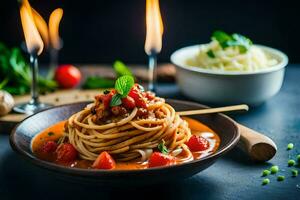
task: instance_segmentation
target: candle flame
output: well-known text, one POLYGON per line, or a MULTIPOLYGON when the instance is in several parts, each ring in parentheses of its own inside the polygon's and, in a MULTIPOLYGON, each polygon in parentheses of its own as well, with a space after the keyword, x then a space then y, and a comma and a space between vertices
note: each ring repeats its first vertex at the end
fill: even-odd
POLYGON ((63 9, 59 8, 56 8, 51 14, 49 20, 49 27, 50 41, 51 45, 54 49, 59 50, 61 47, 61 40, 59 36, 59 25, 63 15, 63 9))
POLYGON ((46 22, 43 18, 36 10, 32 8, 32 12, 35 24, 41 36, 46 47, 50 46, 49 45, 49 41, 48 26, 46 22))
POLYGON ((160 52, 162 47, 162 42, 163 26, 159 5, 159 0, 146 0, 146 33, 145 48, 145 52, 149 55, 154 52, 158 53, 160 52))
POLYGON ((22 3, 20 10, 21 21, 25 38, 25 40, 28 52, 32 54, 38 53, 36 54, 40 55, 42 53, 44 46, 42 39, 37 29, 33 16, 31 7, 28 1, 29 0, 23 0, 22 3))

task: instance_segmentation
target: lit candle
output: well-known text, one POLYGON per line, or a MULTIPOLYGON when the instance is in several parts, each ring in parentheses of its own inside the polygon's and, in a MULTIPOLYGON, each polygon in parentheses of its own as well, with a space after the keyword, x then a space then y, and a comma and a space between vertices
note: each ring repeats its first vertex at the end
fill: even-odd
MULTIPOLYGON (((32 72, 31 96, 30 102, 17 105, 14 107, 14 111, 22 113, 31 114, 50 106, 49 104, 40 103, 39 99, 38 86, 37 82, 38 80, 38 62, 37 57, 43 52, 44 44, 40 34, 36 26, 31 6, 27 0, 23 0, 20 9, 20 15, 26 44, 27 50, 30 55, 30 61, 32 72)), ((40 27, 44 26, 41 22, 40 27)), ((35 17, 37 12, 35 10, 35 17)))
POLYGON ((47 78, 52 79, 54 75, 54 72, 58 64, 58 53, 59 51, 62 47, 62 41, 60 37, 59 36, 59 25, 63 15, 63 9, 59 8, 56 8, 51 14, 49 20, 49 25, 50 45, 50 73, 49 73, 47 78))
POLYGON ((157 56, 157 54, 161 51, 162 45, 162 41, 163 27, 160 10, 159 5, 159 1, 157 0, 146 0, 146 30, 145 51, 146 53, 149 57, 149 80, 148 89, 155 92, 156 78, 157 56))

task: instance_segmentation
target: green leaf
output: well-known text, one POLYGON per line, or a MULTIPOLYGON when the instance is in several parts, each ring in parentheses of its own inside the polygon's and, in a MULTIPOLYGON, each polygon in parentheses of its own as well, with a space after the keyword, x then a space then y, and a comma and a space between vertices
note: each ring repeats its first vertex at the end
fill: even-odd
POLYGON ((128 75, 133 76, 132 72, 129 69, 124 63, 118 60, 114 62, 113 67, 118 77, 125 76, 123 75, 128 75))
POLYGON ((115 84, 115 88, 117 91, 121 96, 123 98, 127 96, 130 90, 134 84, 134 79, 133 77, 129 75, 124 75, 126 76, 122 76, 117 79, 115 84))
POLYGON ((228 47, 226 43, 228 41, 232 40, 232 37, 226 33, 222 31, 215 31, 212 36, 212 38, 213 38, 219 42, 219 44, 223 47, 221 48, 225 48, 228 47))
POLYGON ((158 144, 158 147, 157 147, 159 151, 163 153, 164 154, 168 154, 168 150, 166 146, 165 147, 165 142, 163 139, 162 142, 158 144))
POLYGON ((211 50, 209 50, 209 52, 208 50, 206 54, 211 58, 215 58, 215 55, 213 51, 211 50))
POLYGON ((119 94, 115 94, 115 96, 114 94, 111 100, 110 105, 111 107, 121 105, 122 103, 121 98, 123 97, 119 94))
POLYGON ((253 43, 252 42, 250 39, 240 34, 236 34, 229 35, 226 33, 222 31, 215 31, 212 36, 212 39, 215 39, 220 45, 223 49, 227 48, 228 47, 238 47, 240 52, 242 54, 247 52, 253 43))
POLYGON ((93 77, 88 77, 82 87, 85 89, 89 89, 106 88, 113 88, 115 84, 115 82, 114 80, 100 77, 95 76, 93 77))

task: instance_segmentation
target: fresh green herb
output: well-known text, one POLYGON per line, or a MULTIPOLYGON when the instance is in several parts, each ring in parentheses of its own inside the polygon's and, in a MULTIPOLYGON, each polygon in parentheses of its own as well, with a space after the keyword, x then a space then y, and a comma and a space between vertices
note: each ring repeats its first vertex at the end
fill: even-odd
POLYGON ((271 172, 268 170, 263 170, 262 175, 262 177, 268 176, 271 172))
POLYGON ((277 181, 283 181, 285 178, 285 176, 281 175, 277 177, 277 181))
POLYGON ((295 160, 290 159, 289 161, 288 159, 288 166, 290 167, 295 165, 296 164, 295 160))
POLYGON ((166 146, 165 147, 165 142, 163 139, 162 142, 158 144, 158 147, 157 147, 159 151, 163 153, 164 154, 168 154, 168 150, 166 146))
POLYGON ((271 174, 275 174, 279 171, 279 167, 275 165, 270 168, 271 174))
POLYGON ((297 160, 300 164, 300 154, 298 155, 297 156, 297 160))
POLYGON ((289 143, 287 146, 287 150, 290 150, 294 148, 294 144, 293 143, 289 143))
POLYGON ((125 75, 120 77, 116 80, 115 87, 115 88, 117 91, 121 96, 123 98, 127 96, 130 90, 134 84, 134 78, 132 76, 128 75, 125 75))
POLYGON ((205 53, 211 58, 215 58, 215 55, 213 51, 211 50, 210 50, 205 53))
MULTIPOLYGON (((0 42, 0 89, 6 90, 8 92, 14 95, 21 95, 29 92, 31 85, 31 70, 29 65, 23 56, 19 48, 15 48, 9 49, 4 44, 0 42)), ((45 93, 50 91, 54 91, 57 87, 57 83, 53 80, 49 79, 39 76, 38 79, 39 93, 45 93)))
POLYGON ((118 94, 117 94, 113 95, 113 96, 111 100, 110 105, 111 107, 121 105, 122 104, 121 97, 122 99, 122 95, 118 94))
POLYGON ((113 88, 115 83, 115 81, 111 79, 95 76, 91 76, 93 77, 88 77, 82 87, 85 89, 89 89, 106 88, 113 88))
POLYGON ((212 36, 212 39, 215 39, 220 45, 223 49, 230 47, 238 47, 241 54, 242 53, 246 53, 249 49, 253 43, 252 42, 250 39, 242 35, 238 34, 235 33, 235 34, 230 35, 222 31, 215 31, 212 36))
POLYGON ((270 179, 266 178, 262 180, 262 185, 266 185, 270 183, 270 179))
POLYGON ((104 93, 105 94, 109 94, 111 92, 108 90, 104 90, 103 94, 104 93))
POLYGON ((56 135, 52 132, 48 132, 48 136, 51 136, 56 135))
POLYGON ((298 170, 294 169, 291 170, 292 174, 292 177, 297 177, 298 175, 298 170))
POLYGON ((120 77, 126 75, 133 76, 132 72, 129 69, 124 63, 118 60, 114 62, 113 67, 118 77, 120 77))

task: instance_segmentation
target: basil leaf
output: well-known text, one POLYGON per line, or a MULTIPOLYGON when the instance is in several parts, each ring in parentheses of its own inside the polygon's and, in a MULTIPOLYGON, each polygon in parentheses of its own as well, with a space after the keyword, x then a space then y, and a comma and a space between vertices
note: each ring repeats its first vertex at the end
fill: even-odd
POLYGON ((242 35, 238 34, 233 34, 232 37, 235 41, 234 45, 239 47, 240 54, 241 53, 246 53, 247 51, 253 43, 252 42, 250 39, 242 35))
POLYGON ((219 42, 219 43, 222 47, 223 48, 229 47, 227 45, 227 42, 232 40, 232 37, 226 33, 222 31, 215 31, 212 36, 212 38, 213 38, 219 42))
POLYGON ((215 58, 215 55, 213 51, 211 50, 210 50, 205 53, 211 58, 215 58))
POLYGON ((162 142, 158 144, 158 147, 157 147, 160 152, 164 154, 168 154, 168 150, 166 146, 165 147, 165 142, 163 139, 162 142))
POLYGON ((127 96, 130 90, 134 84, 134 79, 133 77, 129 75, 124 75, 126 76, 122 76, 116 80, 115 87, 115 88, 117 91, 121 96, 123 98, 127 96))
POLYGON ((104 78, 102 77, 95 76, 93 77, 88 77, 82 87, 85 89, 89 89, 106 88, 113 88, 115 83, 115 81, 111 79, 104 78))
POLYGON ((114 96, 113 94, 112 100, 111 98, 110 105, 111 107, 121 105, 122 103, 121 98, 123 97, 119 94, 115 94, 114 96))
POLYGON ((123 75, 128 75, 133 76, 132 72, 129 69, 124 63, 118 60, 114 62, 113 67, 118 77, 125 76, 123 75))
POLYGON ((215 31, 212 36, 212 40, 213 39, 217 40, 221 47, 224 49, 228 47, 238 47, 240 52, 242 54, 247 52, 253 43, 252 42, 250 39, 242 35, 238 34, 234 33, 236 34, 229 35, 226 33, 222 31, 215 31))

